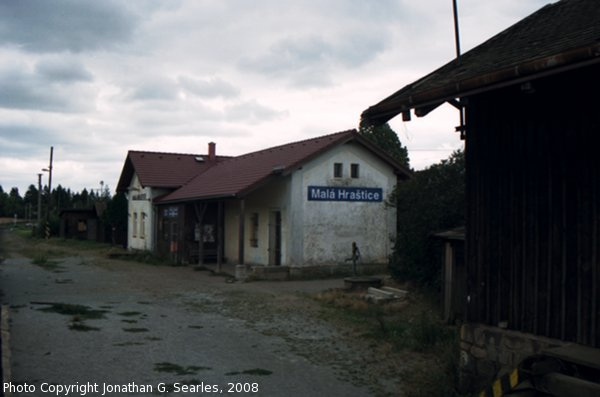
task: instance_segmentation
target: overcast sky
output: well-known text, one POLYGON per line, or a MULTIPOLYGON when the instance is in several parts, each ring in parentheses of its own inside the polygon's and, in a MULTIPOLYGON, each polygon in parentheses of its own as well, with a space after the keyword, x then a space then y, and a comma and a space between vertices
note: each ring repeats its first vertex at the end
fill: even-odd
MULTIPOLYGON (((204 154, 210 141, 217 142, 217 154, 233 155, 357 127, 361 111, 454 58, 452 0, 286 0, 138 0, 134 1, 30 0, 12 1, 0 0, 0 184, 6 192, 15 185, 23 195, 30 184, 37 184, 37 174, 48 165, 50 146, 54 146, 53 186, 60 184, 76 191, 99 187, 101 180, 114 190, 128 149, 204 154)), ((444 158, 462 144, 453 128, 458 122, 457 110, 445 105, 424 118, 405 123, 398 117, 390 123, 408 149, 412 167, 419 170, 444 158)), ((551 0, 458 0, 462 50, 468 50, 545 5, 551 0)))

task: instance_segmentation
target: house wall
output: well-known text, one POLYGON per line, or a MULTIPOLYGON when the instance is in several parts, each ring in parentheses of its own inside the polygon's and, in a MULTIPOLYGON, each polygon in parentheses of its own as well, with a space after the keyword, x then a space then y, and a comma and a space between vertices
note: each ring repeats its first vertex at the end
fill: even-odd
MULTIPOLYGON (((290 264, 289 255, 290 213, 289 209, 290 197, 290 180, 292 179, 288 176, 275 179, 270 183, 245 197, 245 207, 244 258, 246 264, 252 264, 269 265, 269 256, 270 212, 275 211, 281 211, 281 265, 286 266, 290 264), (252 214, 258 214, 258 229, 256 247, 252 246, 252 214)), ((240 204, 239 200, 230 200, 225 203, 225 255, 227 261, 238 262, 239 222, 240 204)))
POLYGON ((294 172, 292 179, 291 213, 290 218, 294 224, 303 225, 291 233, 291 248, 290 263, 295 266, 328 265, 343 264, 352 254, 352 242, 356 242, 360 250, 362 263, 387 263, 396 231, 396 214, 395 209, 386 205, 385 200, 396 185, 397 178, 390 166, 361 145, 354 143, 347 143, 336 147, 307 163, 300 169, 294 172), (320 201, 308 200, 308 191, 309 186, 382 188, 383 201, 379 202, 320 201), (343 163, 342 178, 334 178, 334 163, 343 163), (350 178, 350 167, 352 163, 359 164, 359 178, 350 178))
MULTIPOLYGON (((336 147, 310 161, 287 176, 275 177, 269 184, 247 196, 245 200, 245 228, 244 259, 247 264, 269 265, 270 212, 281 211, 281 265, 294 267, 344 264, 351 255, 352 242, 356 242, 360 249, 363 263, 387 263, 396 229, 396 218, 395 209, 385 205, 385 200, 396 184, 396 175, 388 165, 359 144, 351 143, 336 147), (377 202, 308 201, 308 186, 365 187, 382 189, 383 201, 377 202), (258 247, 251 247, 252 216, 258 213, 258 247), (340 178, 333 178, 333 163, 342 163, 344 175, 340 178), (359 164, 359 178, 350 178, 350 163, 359 164)), ((238 262, 239 200, 229 200, 225 206, 225 256, 228 261, 238 262)))
POLYGON ((141 186, 137 173, 133 175, 127 194, 128 204, 128 220, 127 243, 128 249, 145 250, 153 251, 155 248, 155 233, 156 213, 151 201, 156 197, 165 194, 168 190, 141 186), (134 226, 135 214, 137 214, 137 231, 134 237, 134 226), (143 233, 141 227, 141 218, 145 214, 143 233))

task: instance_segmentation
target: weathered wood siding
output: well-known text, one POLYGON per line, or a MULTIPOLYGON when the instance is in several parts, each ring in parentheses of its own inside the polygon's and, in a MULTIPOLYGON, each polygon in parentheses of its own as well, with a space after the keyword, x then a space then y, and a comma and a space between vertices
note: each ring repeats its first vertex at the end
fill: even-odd
POLYGON ((496 325, 506 322, 508 328, 592 346, 600 347, 599 306, 600 262, 599 255, 600 233, 600 67, 595 66, 532 82, 533 93, 516 86, 469 98, 467 113, 467 139, 466 143, 468 223, 467 232, 468 302, 467 321, 496 325))

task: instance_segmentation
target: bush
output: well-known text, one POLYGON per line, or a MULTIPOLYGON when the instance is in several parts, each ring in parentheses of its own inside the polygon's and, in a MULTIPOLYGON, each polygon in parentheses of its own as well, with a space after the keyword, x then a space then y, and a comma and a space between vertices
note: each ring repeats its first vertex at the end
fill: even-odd
POLYGON ((463 225, 465 221, 465 187, 464 152, 456 151, 449 158, 424 170, 415 172, 413 178, 398 185, 389 202, 397 207, 398 230, 393 253, 390 259, 390 270, 393 277, 400 280, 409 280, 435 287, 439 286, 440 272, 441 243, 432 237, 432 234, 447 229, 463 225))

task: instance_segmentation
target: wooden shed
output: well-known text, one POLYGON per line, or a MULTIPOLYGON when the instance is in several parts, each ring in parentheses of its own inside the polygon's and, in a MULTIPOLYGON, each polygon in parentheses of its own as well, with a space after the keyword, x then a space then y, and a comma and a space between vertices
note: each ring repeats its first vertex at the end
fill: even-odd
POLYGON ((102 214, 106 207, 106 203, 96 203, 93 207, 82 209, 64 209, 59 212, 60 220, 60 227, 59 234, 61 238, 73 238, 83 240, 88 240, 102 242, 106 242, 106 233, 105 226, 101 219, 102 214))
MULTIPOLYGON (((600 78, 600 8, 594 0, 564 0, 548 5, 465 54, 366 110, 362 117, 374 123, 384 122, 399 114, 407 121, 412 113, 423 116, 446 101, 454 105, 464 114, 465 123, 457 128, 465 138, 467 206, 466 244, 467 292, 464 304, 466 324, 461 331, 461 349, 466 353, 464 366, 469 357, 492 363, 487 375, 497 373, 500 366, 516 367, 523 357, 570 341, 590 348, 588 355, 600 364, 600 294, 600 158, 598 151, 600 132, 600 78)), ((472 372, 486 372, 477 363, 472 372)))

